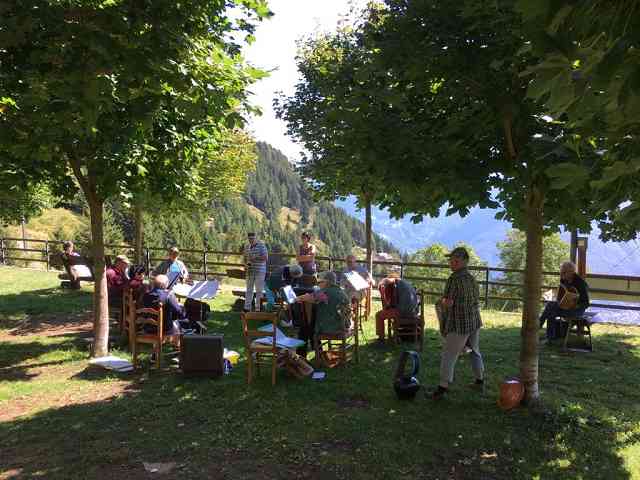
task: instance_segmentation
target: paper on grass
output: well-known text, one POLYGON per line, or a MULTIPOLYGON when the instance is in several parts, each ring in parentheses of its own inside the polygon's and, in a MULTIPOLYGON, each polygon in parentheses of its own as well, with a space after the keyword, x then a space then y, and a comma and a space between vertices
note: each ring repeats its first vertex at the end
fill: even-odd
MULTIPOLYGON (((280 348, 297 348, 305 345, 306 342, 302 340, 289 337, 284 334, 280 329, 276 328, 276 346, 280 348)), ((270 345, 272 342, 272 337, 262 337, 255 340, 255 343, 265 344, 270 345)), ((272 332, 272 325, 270 324, 259 328, 258 330, 268 333, 272 332)))
POLYGON ((121 372, 128 372, 133 370, 133 364, 127 360, 118 357, 112 356, 105 356, 103 357, 94 358, 89 361, 90 364, 99 366, 106 369, 121 372))
POLYGON ((198 300, 211 299, 215 298, 219 285, 217 280, 210 281, 196 281, 191 285, 183 283, 176 283, 173 288, 173 291, 177 296, 186 297, 198 300))

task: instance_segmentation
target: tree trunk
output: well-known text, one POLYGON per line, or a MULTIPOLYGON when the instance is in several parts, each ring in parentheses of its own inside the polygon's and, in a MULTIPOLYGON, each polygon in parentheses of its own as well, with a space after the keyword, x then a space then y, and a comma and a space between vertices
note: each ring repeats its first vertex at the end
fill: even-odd
POLYGON ((528 191, 525 204, 526 214, 526 260, 524 284, 525 289, 521 335, 522 341, 520 356, 520 374, 525 390, 525 402, 530 405, 534 405, 539 401, 538 372, 538 365, 539 361, 538 350, 539 315, 542 280, 542 244, 544 219, 543 210, 544 196, 537 186, 531 186, 528 191))
POLYGON ((135 237, 135 263, 138 265, 144 265, 143 239, 144 226, 143 217, 143 209, 140 203, 136 202, 134 206, 135 237))
POLYGON ((93 303, 94 325, 94 340, 92 354, 93 358, 108 355, 109 318, 107 285, 105 271, 105 253, 103 229, 103 202, 94 197, 89 196, 88 200, 90 211, 92 242, 92 255, 94 263, 94 271, 95 283, 93 303))
POLYGON ((365 233, 366 237, 365 241, 366 247, 366 266, 368 271, 373 275, 373 270, 372 233, 372 208, 370 199, 365 199, 365 233))

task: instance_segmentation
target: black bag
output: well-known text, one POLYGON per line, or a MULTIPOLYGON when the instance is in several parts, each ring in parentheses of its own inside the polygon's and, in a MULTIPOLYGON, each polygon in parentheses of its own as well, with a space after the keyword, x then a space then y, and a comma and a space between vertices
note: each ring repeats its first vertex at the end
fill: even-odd
POLYGON ((180 367, 183 373, 188 376, 221 377, 224 372, 224 366, 223 353, 224 351, 222 335, 183 335, 181 340, 180 359, 180 367))
POLYGON ((206 333, 206 323, 208 320, 210 310, 210 306, 203 302, 189 298, 187 298, 184 305, 185 312, 188 320, 188 328, 194 330, 196 334, 202 335, 206 333))

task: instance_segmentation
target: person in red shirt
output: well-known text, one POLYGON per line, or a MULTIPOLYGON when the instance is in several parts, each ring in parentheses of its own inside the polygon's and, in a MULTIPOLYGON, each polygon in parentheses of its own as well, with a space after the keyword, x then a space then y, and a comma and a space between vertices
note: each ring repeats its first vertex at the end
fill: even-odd
POLYGON ((115 259, 115 263, 106 270, 106 274, 109 302, 114 305, 120 305, 115 302, 121 302, 123 290, 127 287, 129 280, 127 273, 128 268, 130 263, 128 259, 125 255, 118 255, 115 259))

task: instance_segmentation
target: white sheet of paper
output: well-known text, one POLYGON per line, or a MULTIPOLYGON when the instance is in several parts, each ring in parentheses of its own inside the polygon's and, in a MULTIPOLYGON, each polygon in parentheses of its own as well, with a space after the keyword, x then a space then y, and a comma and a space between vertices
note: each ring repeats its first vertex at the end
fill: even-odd
POLYGON ((186 297, 198 300, 210 299, 215 298, 219 287, 219 283, 216 279, 211 281, 196 281, 191 285, 183 283, 176 283, 173 288, 173 291, 177 296, 186 297))
POLYGON ((90 269, 85 265, 77 264, 79 265, 74 265, 70 267, 70 270, 78 277, 92 277, 92 275, 90 269))
MULTIPOLYGON (((303 346, 306 342, 302 340, 289 337, 285 335, 280 329, 276 328, 276 346, 280 348, 297 348, 303 346)), ((255 340, 256 343, 264 344, 268 345, 272 343, 272 337, 262 337, 255 340)), ((272 332, 272 326, 273 325, 269 324, 259 328, 259 330, 268 333, 272 332)))
POLYGON ((133 370, 133 364, 127 360, 117 357, 113 356, 97 357, 88 362, 93 365, 97 365, 108 370, 112 370, 120 372, 127 372, 133 370))
POLYGON ((297 297, 292 287, 288 285, 283 287, 283 292, 284 292, 287 303, 291 304, 295 303, 297 297))
POLYGON ((369 288, 368 282, 358 273, 354 271, 346 272, 345 271, 344 276, 346 280, 351 286, 355 291, 361 291, 369 288))

